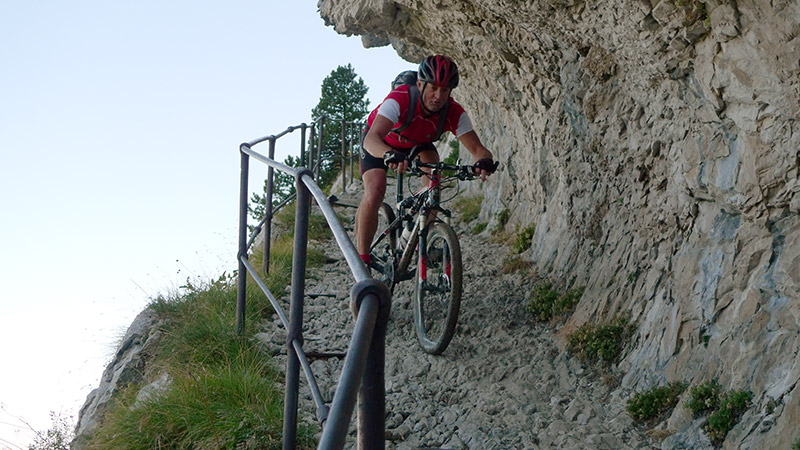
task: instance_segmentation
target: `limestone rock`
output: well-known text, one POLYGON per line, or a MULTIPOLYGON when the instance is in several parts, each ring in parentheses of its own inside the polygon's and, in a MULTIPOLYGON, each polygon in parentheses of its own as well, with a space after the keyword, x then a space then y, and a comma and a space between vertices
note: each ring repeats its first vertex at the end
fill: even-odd
MULTIPOLYGON (((510 210, 509 231, 536 224, 530 257, 546 276, 587 286, 581 303, 566 329, 628 312, 638 325, 637 343, 620 367, 625 369, 624 388, 645 388, 667 379, 698 383, 716 377, 726 389, 752 389, 756 405, 781 397, 787 405, 766 432, 748 433, 759 419, 748 415, 728 437, 729 448, 777 448, 791 444, 792 419, 800 416, 798 386, 800 366, 793 356, 800 352, 800 184, 798 180, 800 156, 800 9, 795 2, 726 1, 688 2, 630 0, 589 2, 553 0, 511 1, 320 0, 320 14, 340 33, 385 36, 400 56, 415 62, 425 53, 445 53, 454 57, 462 71, 462 83, 452 95, 468 109, 483 141, 501 163, 499 172, 481 189, 485 199, 480 219, 494 226, 498 212, 510 210)), ((692 430, 672 437, 677 442, 697 442, 692 430)), ((542 444, 558 441, 556 434, 543 437, 542 444)))

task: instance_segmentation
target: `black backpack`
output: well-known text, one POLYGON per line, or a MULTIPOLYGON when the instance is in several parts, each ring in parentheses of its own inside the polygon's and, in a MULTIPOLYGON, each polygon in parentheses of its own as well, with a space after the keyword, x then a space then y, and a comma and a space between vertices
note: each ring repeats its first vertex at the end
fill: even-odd
MULTIPOLYGON (((391 85, 392 90, 403 85, 409 85, 409 106, 407 115, 400 126, 391 130, 392 133, 400 134, 409 127, 414 117, 417 103, 419 102, 420 92, 416 85, 417 79, 417 72, 409 70, 399 73, 391 85)), ((439 116, 436 132, 432 141, 438 141, 441 137, 446 120, 449 112, 450 102, 447 102, 443 108, 438 112, 439 116)))

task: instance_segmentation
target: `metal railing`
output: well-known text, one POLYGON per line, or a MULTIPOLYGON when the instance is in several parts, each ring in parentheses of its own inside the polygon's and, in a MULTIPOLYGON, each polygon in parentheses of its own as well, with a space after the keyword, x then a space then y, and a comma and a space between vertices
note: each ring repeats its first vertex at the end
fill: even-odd
MULTIPOLYGON (((257 143, 269 141, 268 158, 275 160, 275 144, 278 139, 299 129, 301 130, 300 156, 300 167, 310 167, 316 181, 319 182, 320 170, 323 162, 322 153, 323 139, 326 121, 332 120, 324 116, 309 124, 304 123, 300 125, 290 127, 277 135, 268 136, 260 139, 257 143), (306 153, 306 133, 310 128, 310 147, 306 153)), ((342 171, 341 175, 343 192, 347 191, 348 186, 354 181, 354 167, 358 158, 354 150, 360 143, 361 131, 366 124, 359 122, 348 122, 341 119, 341 163, 342 171), (347 176, 349 165, 349 182, 347 176)), ((264 217, 255 227, 247 246, 249 250, 263 228, 264 236, 272 236, 272 219, 282 208, 294 201, 296 193, 289 196, 273 207, 274 168, 268 167, 265 198, 267 198, 264 217)), ((265 275, 269 272, 271 239, 263 239, 263 249, 262 270, 265 275)))
MULTIPOLYGON (((385 391, 384 378, 386 329, 390 307, 390 293, 384 284, 372 279, 353 244, 324 194, 315 181, 319 174, 321 152, 317 150, 316 172, 305 168, 293 168, 274 160, 275 140, 299 128, 303 131, 304 142, 307 124, 296 127, 291 127, 277 136, 270 136, 241 144, 240 217, 238 262, 237 333, 242 334, 244 329, 247 275, 249 273, 268 298, 288 333, 283 442, 283 450, 295 449, 297 436, 299 385, 299 370, 303 369, 317 410, 316 415, 323 430, 318 449, 341 449, 344 445, 355 404, 358 402, 357 444, 359 449, 384 449, 385 391), (354 285, 351 290, 351 308, 356 318, 354 330, 344 361, 338 385, 330 407, 325 404, 303 348, 302 330, 309 217, 312 198, 316 201, 326 220, 354 278, 354 285), (273 214, 271 192, 274 169, 290 174, 295 178, 296 204, 289 318, 248 259, 248 249, 265 223, 265 244, 268 248, 273 214), (248 241, 247 230, 249 164, 251 158, 268 165, 267 213, 248 241), (252 146, 269 141, 269 157, 253 151, 252 146)), ((321 137, 324 129, 324 117, 319 124, 321 137)), ((344 178, 346 170, 342 164, 343 188, 347 184, 344 178)), ((301 161, 305 161, 304 151, 301 147, 301 161)), ((343 163, 345 157, 343 137, 343 163)))

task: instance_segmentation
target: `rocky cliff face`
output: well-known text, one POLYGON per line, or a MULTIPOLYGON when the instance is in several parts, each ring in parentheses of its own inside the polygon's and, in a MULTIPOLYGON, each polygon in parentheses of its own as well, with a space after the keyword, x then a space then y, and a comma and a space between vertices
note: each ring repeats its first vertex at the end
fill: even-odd
POLYGON ((695 384, 717 378, 725 388, 752 391, 754 404, 726 441, 727 448, 789 448, 798 437, 795 427, 800 420, 800 181, 800 3, 782 0, 620 0, 455 1, 451 0, 323 0, 318 3, 322 17, 340 33, 361 35, 365 46, 393 45, 400 56, 413 62, 430 53, 447 53, 459 62, 463 82, 453 96, 468 108, 483 140, 501 162, 500 172, 486 185, 482 216, 489 221, 505 208, 512 212, 508 227, 536 225, 530 257, 554 282, 587 286, 579 308, 564 330, 565 334, 584 323, 628 313, 638 326, 633 349, 621 364, 625 387, 638 390, 677 379, 695 384))

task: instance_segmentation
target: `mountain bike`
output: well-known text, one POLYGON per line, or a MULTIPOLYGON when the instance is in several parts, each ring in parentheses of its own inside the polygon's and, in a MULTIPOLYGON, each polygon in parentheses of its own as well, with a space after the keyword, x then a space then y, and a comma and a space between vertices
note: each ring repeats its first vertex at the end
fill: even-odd
POLYGON ((384 201, 379 210, 378 232, 370 248, 371 267, 382 275, 378 278, 392 291, 400 281, 415 279, 415 292, 413 300, 414 329, 419 342, 425 352, 436 355, 441 354, 448 346, 454 334, 459 314, 462 290, 462 259, 460 246, 456 233, 449 224, 442 220, 442 216, 449 221, 452 212, 442 207, 441 193, 461 181, 474 179, 473 166, 441 163, 425 163, 415 158, 410 163, 409 175, 429 178, 429 185, 404 198, 403 189, 403 174, 398 173, 396 187, 397 193, 395 210, 384 201))

